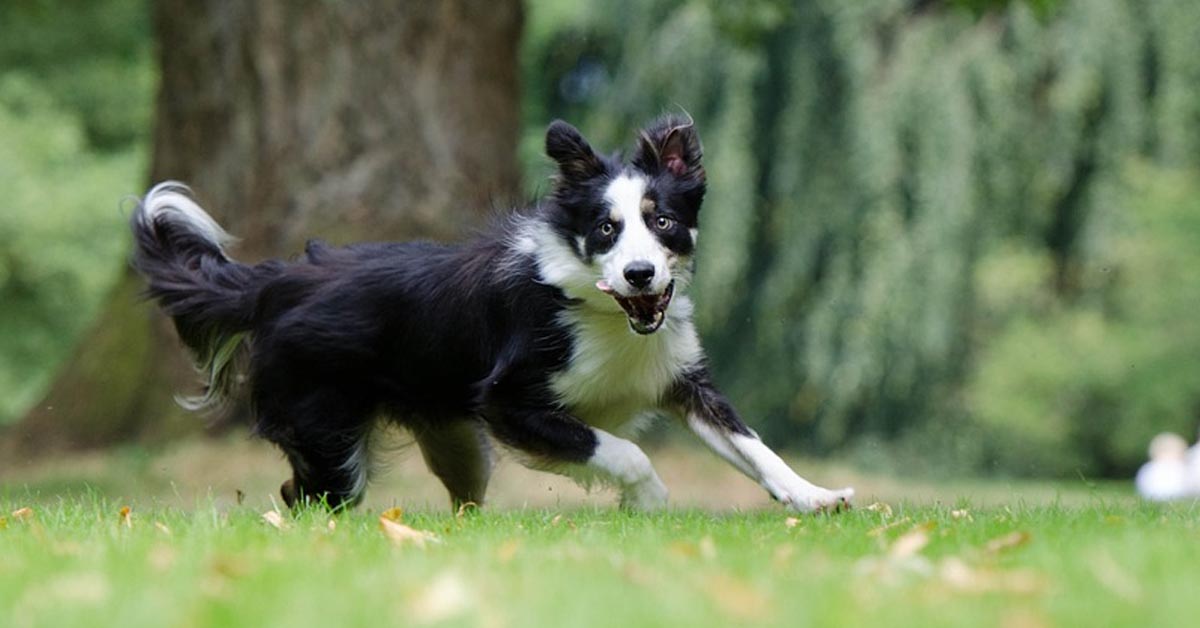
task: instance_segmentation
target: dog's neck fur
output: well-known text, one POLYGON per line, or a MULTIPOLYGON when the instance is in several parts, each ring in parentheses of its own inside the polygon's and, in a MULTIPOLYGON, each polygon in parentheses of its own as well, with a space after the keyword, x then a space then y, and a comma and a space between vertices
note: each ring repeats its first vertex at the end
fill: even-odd
POLYGON ((692 320, 693 306, 687 295, 678 294, 669 306, 663 326, 654 334, 640 335, 631 330, 625 313, 612 298, 595 287, 595 276, 562 239, 544 224, 532 220, 520 228, 511 245, 514 254, 531 259, 537 269, 540 281, 558 288, 575 303, 561 313, 559 320, 569 330, 573 345, 566 367, 551 377, 550 386, 559 401, 583 421, 604 429, 627 432, 629 424, 647 412, 658 409, 666 392, 683 373, 699 365, 703 359, 703 352, 692 320))

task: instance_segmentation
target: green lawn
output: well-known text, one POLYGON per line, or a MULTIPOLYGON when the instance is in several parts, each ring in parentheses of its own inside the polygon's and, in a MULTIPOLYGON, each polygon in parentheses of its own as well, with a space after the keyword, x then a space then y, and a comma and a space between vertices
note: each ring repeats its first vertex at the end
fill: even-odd
POLYGON ((780 509, 720 513, 686 510, 646 515, 588 506, 557 509, 486 510, 460 517, 435 511, 403 514, 401 524, 437 535, 423 546, 395 541, 383 529, 380 510, 372 507, 332 518, 317 510, 283 515, 280 528, 263 518, 263 509, 252 505, 136 506, 124 517, 121 502, 87 496, 26 503, 16 490, 0 495, 0 624, 8 626, 377 626, 433 624, 501 626, 791 625, 952 626, 1193 626, 1200 612, 1200 511, 1193 504, 1158 507, 1098 498, 1073 506, 866 505, 841 515, 791 518, 780 509))

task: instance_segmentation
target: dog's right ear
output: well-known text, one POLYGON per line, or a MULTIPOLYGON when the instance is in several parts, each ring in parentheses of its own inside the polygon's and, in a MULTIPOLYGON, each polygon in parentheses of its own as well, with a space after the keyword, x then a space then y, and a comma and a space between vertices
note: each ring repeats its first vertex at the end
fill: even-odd
POLYGON ((555 120, 548 127, 546 137, 546 154, 556 162, 563 177, 570 180, 582 181, 602 174, 604 170, 603 164, 592 148, 575 127, 561 120, 555 120))

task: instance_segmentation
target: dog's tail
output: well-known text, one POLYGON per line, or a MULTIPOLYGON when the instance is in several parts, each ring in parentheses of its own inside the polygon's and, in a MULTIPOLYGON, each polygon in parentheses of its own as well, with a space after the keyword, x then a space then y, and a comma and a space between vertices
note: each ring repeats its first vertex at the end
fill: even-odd
POLYGON ((189 188, 179 182, 167 181, 153 186, 132 213, 131 226, 135 242, 133 265, 148 281, 147 296, 155 300, 173 320, 179 336, 192 352, 197 368, 207 380, 204 395, 177 399, 186 408, 194 410, 216 405, 230 395, 238 382, 238 364, 245 356, 258 293, 265 275, 275 271, 270 265, 253 267, 232 260, 223 248, 234 239, 192 198, 189 188))

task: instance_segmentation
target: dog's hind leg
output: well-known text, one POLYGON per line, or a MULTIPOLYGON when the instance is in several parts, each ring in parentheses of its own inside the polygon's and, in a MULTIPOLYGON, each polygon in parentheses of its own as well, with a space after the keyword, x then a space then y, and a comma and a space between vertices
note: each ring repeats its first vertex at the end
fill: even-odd
POLYGON ((288 506, 293 508, 306 503, 323 504, 332 509, 351 507, 360 502, 366 487, 370 462, 370 439, 374 423, 372 413, 352 396, 329 391, 316 391, 292 400, 283 407, 260 403, 258 433, 279 446, 292 466, 293 476, 281 485, 281 495, 288 506))
POLYGON ((293 467, 293 476, 282 484, 280 492, 287 506, 294 508, 304 504, 322 504, 334 510, 352 507, 360 502, 367 484, 369 467, 369 433, 325 433, 320 435, 309 434, 299 443, 278 443, 293 467))
POLYGON ((464 419, 444 424, 427 425, 414 429, 413 433, 428 467, 442 482, 450 494, 452 506, 456 511, 467 504, 482 505, 494 463, 491 444, 480 422, 474 419, 464 419))

